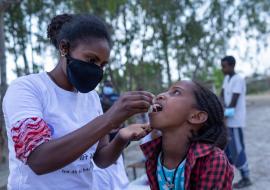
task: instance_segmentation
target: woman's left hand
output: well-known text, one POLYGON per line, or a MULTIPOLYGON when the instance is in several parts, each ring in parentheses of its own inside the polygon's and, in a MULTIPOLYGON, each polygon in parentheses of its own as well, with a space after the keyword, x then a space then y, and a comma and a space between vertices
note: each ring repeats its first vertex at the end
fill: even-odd
POLYGON ((119 138, 120 138, 125 141, 139 140, 140 139, 147 135, 152 129, 149 124, 131 124, 124 128, 120 129, 119 134, 118 132, 119 138))

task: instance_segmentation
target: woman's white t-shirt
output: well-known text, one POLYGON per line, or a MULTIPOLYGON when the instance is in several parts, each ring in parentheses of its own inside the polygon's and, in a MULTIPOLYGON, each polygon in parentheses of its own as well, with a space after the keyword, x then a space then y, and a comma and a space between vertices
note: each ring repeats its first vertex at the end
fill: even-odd
POLYGON ((67 190, 72 189, 88 190, 92 188, 92 173, 93 167, 92 158, 98 144, 94 145, 79 158, 70 164, 59 170, 43 175, 36 175, 30 168, 21 161, 17 159, 11 134, 11 129, 14 124, 22 119, 34 117, 42 118, 48 125, 52 133, 52 139, 57 139, 81 127, 98 116, 102 114, 102 110, 98 94, 94 90, 88 93, 70 92, 58 87, 50 78, 47 73, 33 74, 19 78, 13 82, 8 89, 3 101, 3 110, 7 128, 9 155, 9 165, 10 173, 8 181, 8 190, 67 190))
POLYGON ((121 154, 120 156, 116 161, 115 163, 108 167, 104 169, 102 169, 98 167, 95 165, 94 166, 93 174, 94 174, 93 186, 93 190, 126 190, 129 183, 129 181, 126 173, 124 164, 123 157, 121 154))

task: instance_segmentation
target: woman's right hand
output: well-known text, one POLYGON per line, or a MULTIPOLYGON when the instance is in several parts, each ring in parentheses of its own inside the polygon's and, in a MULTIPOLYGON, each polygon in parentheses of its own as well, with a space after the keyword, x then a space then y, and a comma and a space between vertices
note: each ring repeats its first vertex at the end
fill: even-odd
POLYGON ((132 92, 128 92, 122 95, 105 114, 107 118, 110 122, 112 124, 113 128, 115 128, 125 121, 125 120, 134 115, 134 114, 147 112, 151 104, 154 97, 155 96, 151 93, 143 91, 134 91, 132 92))

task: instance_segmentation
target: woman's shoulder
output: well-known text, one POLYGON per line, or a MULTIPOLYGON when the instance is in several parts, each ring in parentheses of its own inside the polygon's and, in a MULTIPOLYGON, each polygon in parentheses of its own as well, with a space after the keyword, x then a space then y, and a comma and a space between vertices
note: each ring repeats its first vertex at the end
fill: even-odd
POLYGON ((90 92, 86 94, 82 94, 88 96, 89 101, 94 102, 97 104, 102 104, 100 102, 100 98, 98 94, 95 90, 94 90, 90 91, 90 92))
POLYGON ((28 75, 22 76, 14 80, 10 83, 9 87, 17 86, 24 87, 30 87, 34 88, 38 86, 39 86, 40 83, 42 83, 42 79, 44 74, 43 72, 41 73, 30 74, 28 75))
POLYGON ((92 91, 84 95, 88 96, 88 101, 92 103, 90 104, 94 104, 95 108, 97 108, 100 115, 103 113, 101 104, 99 95, 98 95, 97 91, 93 90, 92 91))
POLYGON ((42 73, 38 73, 40 74, 32 74, 20 77, 11 82, 5 94, 4 100, 10 98, 18 97, 18 98, 28 95, 34 95, 38 97, 40 97, 42 93, 42 87, 44 90, 42 78, 42 73))

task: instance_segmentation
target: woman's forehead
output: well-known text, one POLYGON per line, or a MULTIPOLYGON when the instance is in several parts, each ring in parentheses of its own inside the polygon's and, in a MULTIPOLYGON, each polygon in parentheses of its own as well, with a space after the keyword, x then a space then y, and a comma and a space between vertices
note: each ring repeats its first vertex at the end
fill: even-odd
POLYGON ((108 42, 104 39, 94 39, 88 38, 90 39, 86 39, 83 41, 79 41, 77 48, 80 48, 80 50, 85 51, 110 51, 110 47, 108 42))
POLYGON ((110 48, 108 42, 104 39, 92 39, 90 40, 80 41, 77 46, 75 50, 77 52, 79 52, 83 54, 89 54, 97 56, 100 59, 108 60, 110 55, 110 48))

